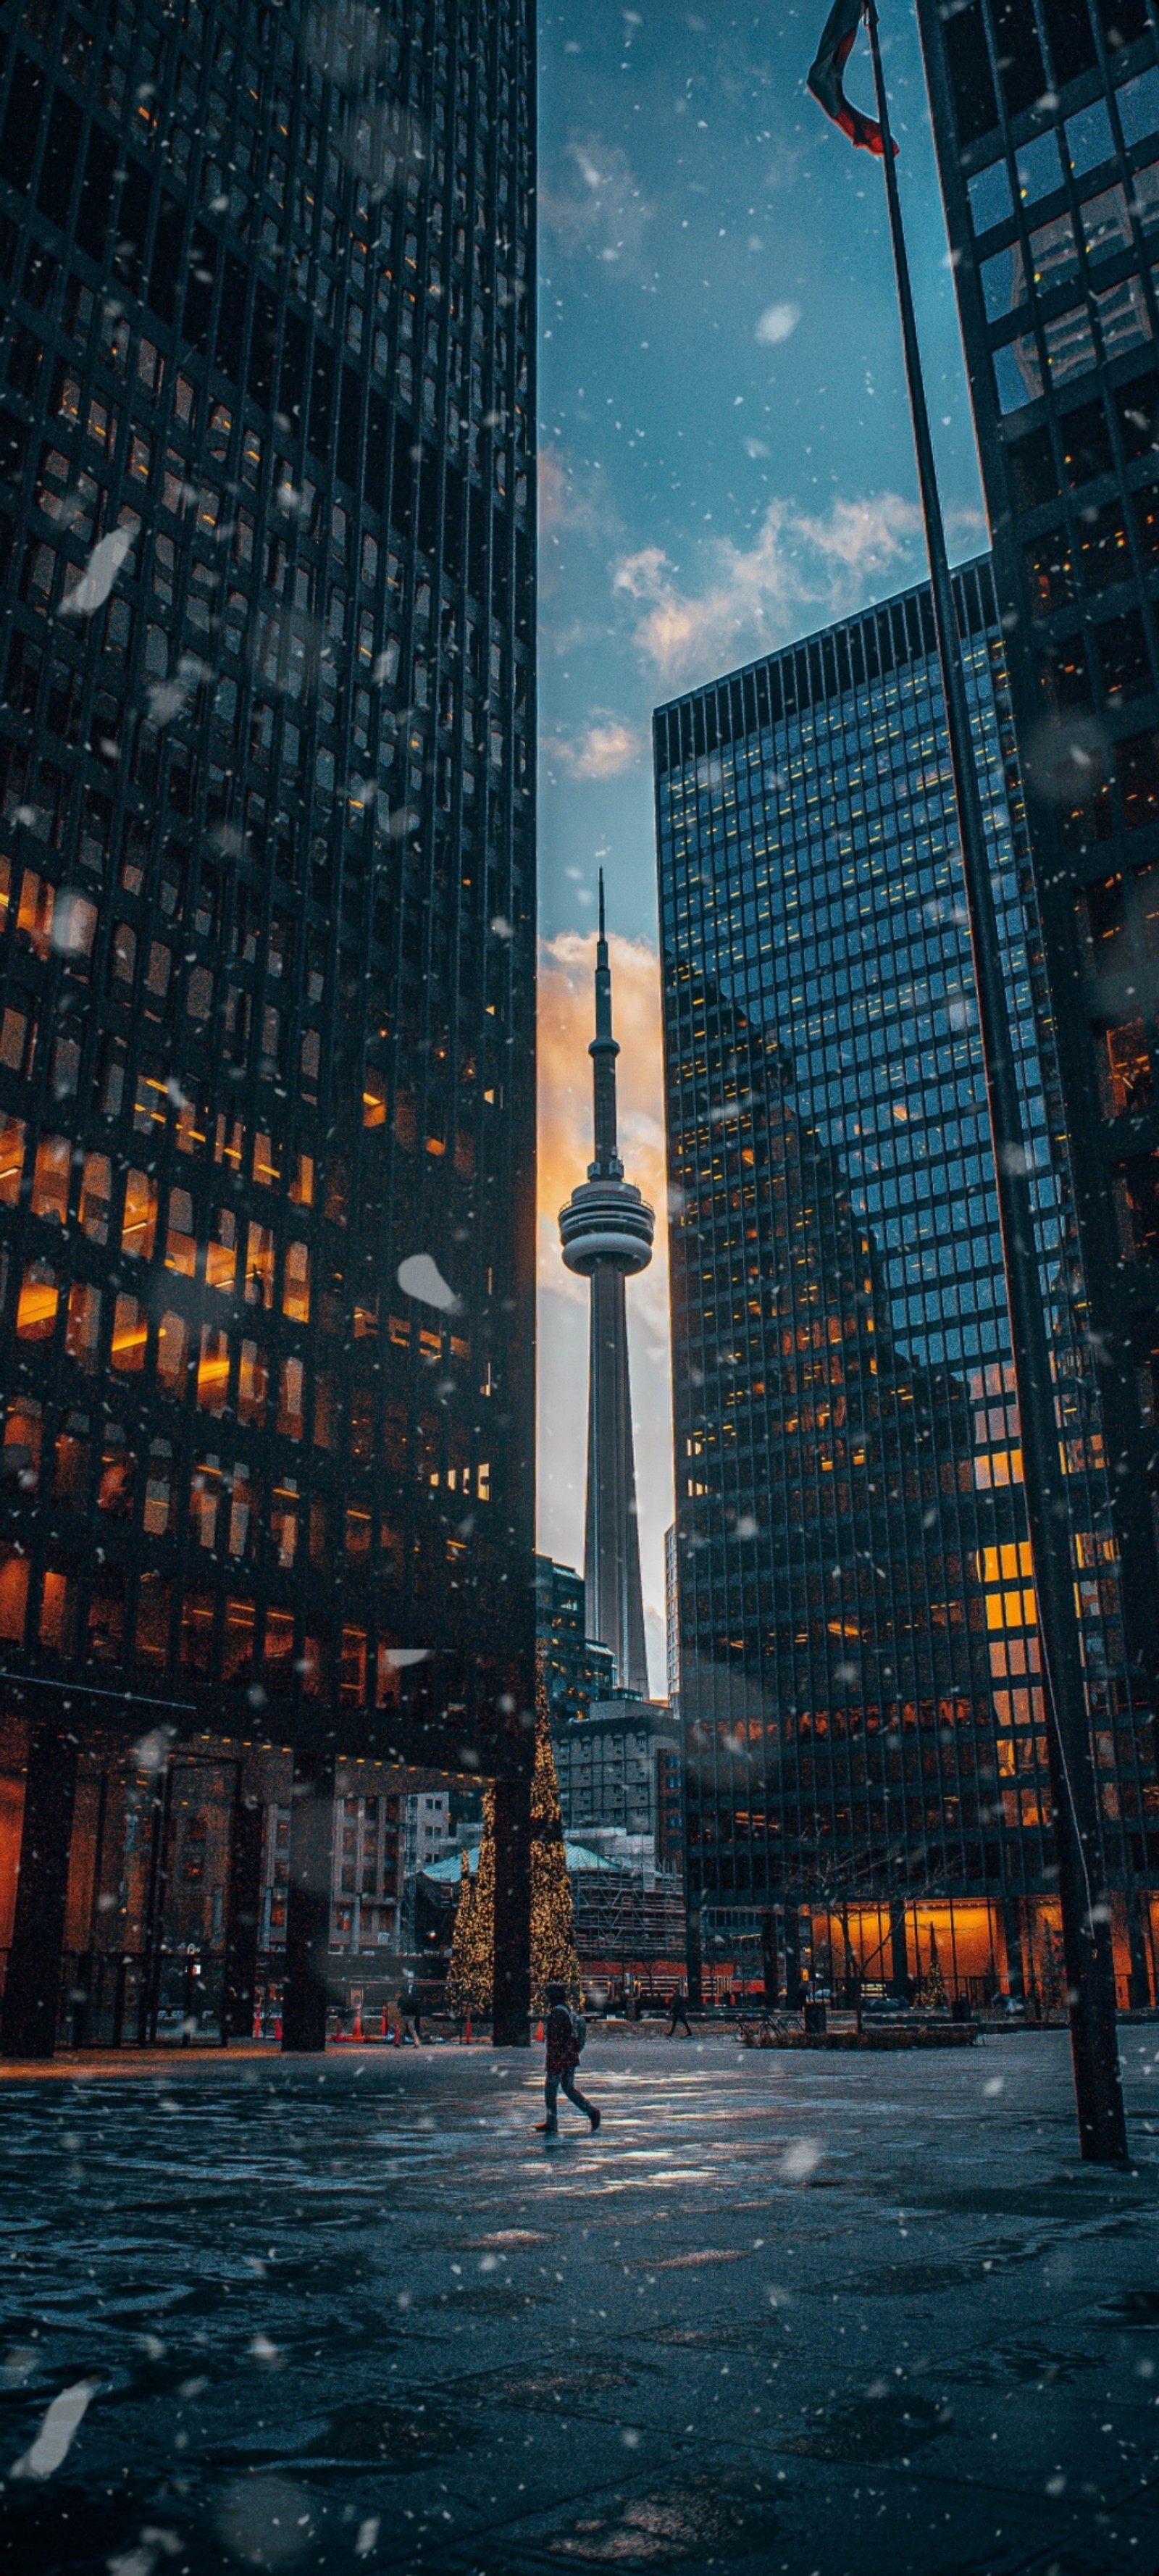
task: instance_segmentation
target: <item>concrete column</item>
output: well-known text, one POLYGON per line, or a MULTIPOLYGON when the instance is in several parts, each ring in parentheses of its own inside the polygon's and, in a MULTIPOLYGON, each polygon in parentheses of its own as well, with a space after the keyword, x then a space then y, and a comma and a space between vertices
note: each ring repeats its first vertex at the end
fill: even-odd
POLYGON ((800 1920, 796 1905, 786 1904, 783 1910, 785 1960, 786 1964, 786 2002, 789 2010, 794 2011, 800 2008, 803 1998, 800 1961, 800 1920))
POLYGON ((770 1911, 761 1916, 761 1942, 765 2007, 770 2010, 775 2009, 778 2001, 777 1949, 775 1917, 770 1911))
POLYGON ((531 1872, 531 1797, 529 1776, 495 1782, 495 1878, 493 1993, 493 2033, 495 2046, 529 2046, 530 2040, 531 1961, 530 1944, 531 1872))
POLYGON ((295 1753, 291 1808, 282 2047, 287 2052, 320 2053, 325 2049, 335 1767, 333 1753, 312 1751, 295 1753))
POLYGON ((1002 1906, 1003 1926, 1007 1958, 1007 1969, 1009 1990, 1012 1997, 1024 1998, 1026 1987, 1025 1964, 1020 1907, 1017 1899, 1004 1899, 1002 1906))
POLYGON ((702 1922, 699 1891, 690 1891, 687 1904, 686 1931, 687 1994, 690 2007, 700 2012, 703 2008, 703 1977, 702 1922))
POLYGON ((77 1780, 78 1748, 49 1725, 36 1724, 30 1732, 14 1924, 0 2024, 0 2054, 14 2058, 51 2059, 54 2053, 61 1978, 72 1824, 77 1780))
POLYGON ((247 1788, 244 1763, 239 1765, 232 1822, 226 1907, 225 1952, 221 2021, 222 2045, 231 2039, 248 2040, 252 2035, 256 1997, 263 1820, 263 1802, 247 1788))
POLYGON ((889 1906, 890 1992, 897 1997, 908 2000, 910 1985, 907 1950, 906 1913, 904 1900, 891 1898, 889 1906))
POLYGON ((1129 1886, 1125 1900, 1126 1924, 1130 1959, 1129 1982, 1129 2004, 1131 2009, 1148 2009, 1152 2001, 1145 1919, 1146 1895, 1129 1886))

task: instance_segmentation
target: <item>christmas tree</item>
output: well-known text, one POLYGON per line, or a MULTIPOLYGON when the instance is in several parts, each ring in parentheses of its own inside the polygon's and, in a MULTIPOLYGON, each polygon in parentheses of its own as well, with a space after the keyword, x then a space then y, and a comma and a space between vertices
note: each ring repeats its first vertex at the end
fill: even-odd
POLYGON ((462 1853, 459 1900, 456 1914, 446 1992, 447 2009, 456 2015, 485 2014, 491 2009, 494 1902, 494 1797, 489 1789, 484 1796, 484 1828, 475 1881, 471 1880, 468 1853, 462 1853))
POLYGON ((943 1973, 937 1946, 936 1932, 931 1925, 929 1936, 929 1967, 924 1977, 919 1974, 917 2000, 928 2008, 943 2009, 946 2003, 946 1992, 943 1973))
MULTIPOLYGON (((544 2012, 547 1984, 558 1980, 578 2002, 581 1979, 574 1938, 573 1912, 556 1772, 548 1722, 545 1674, 541 1654, 538 1671, 536 1732, 531 1792, 531 2009, 536 2016, 544 2012)), ((446 1992, 447 2008, 455 2014, 488 2014, 492 2006, 495 1870, 494 1792, 485 1791, 483 1833, 474 1883, 469 1880, 465 1853, 446 1992)))

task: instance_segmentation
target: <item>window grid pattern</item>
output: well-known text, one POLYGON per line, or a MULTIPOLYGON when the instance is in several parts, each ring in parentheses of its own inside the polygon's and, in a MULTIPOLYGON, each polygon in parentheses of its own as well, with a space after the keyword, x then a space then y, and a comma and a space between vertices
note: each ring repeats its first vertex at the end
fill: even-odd
POLYGON ((493 1595, 529 1551, 534 850, 532 796, 533 146, 529 25, 520 7, 421 6, 394 19, 353 9, 77 7, 61 52, 57 13, 28 0, 0 87, 0 435, 6 470, 0 548, 10 610, 0 734, 0 1324, 9 1406, 0 1607, 4 1653, 282 1710, 304 1699, 397 1712, 408 1640, 468 1647, 477 1586, 493 1595), (437 1266, 454 1310, 406 1296, 397 1265, 420 1251, 437 1266))
MULTIPOLYGON (((955 845, 951 773, 928 593, 921 591, 658 714, 656 752, 672 1232, 681 1688, 690 1882, 710 1901, 796 1888, 809 1898, 867 1887, 987 1894, 1048 1887, 1051 1838, 1036 1617, 972 971, 955 845)), ((1014 1027, 1045 1298, 1054 1331, 1060 1428, 1074 1497, 1076 1571, 1108 1821, 1142 1791, 1129 1731, 1125 1765, 1111 1738, 1128 1701, 1096 1382, 1083 1336, 1085 1308, 1001 645, 988 562, 955 577, 1014 1027)))
POLYGON ((1155 1355, 1159 1347, 1159 1238, 1152 1217, 1159 1167, 1152 911, 1159 843, 1159 665, 1156 661, 1159 387, 1155 355, 1153 172, 1159 155, 1159 73, 1154 15, 1146 0, 1025 0, 1005 11, 975 0, 947 26, 922 0, 919 17, 994 550, 994 574, 1026 789, 1027 817, 1093 1341, 1097 1355, 1133 1716, 1123 1732, 1143 1767, 1142 1798, 1125 1781, 1117 1862, 1125 1882, 1155 1880, 1159 1803, 1153 1783, 1159 1517, 1154 1479, 1155 1355), (1000 313, 1005 275, 1018 311, 1000 313))

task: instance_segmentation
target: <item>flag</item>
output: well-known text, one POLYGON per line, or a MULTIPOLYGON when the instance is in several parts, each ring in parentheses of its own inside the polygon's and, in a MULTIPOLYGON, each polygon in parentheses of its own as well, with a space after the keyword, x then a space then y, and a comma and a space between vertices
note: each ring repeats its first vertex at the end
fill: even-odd
POLYGON ((865 0, 836 0, 824 27, 817 54, 807 76, 807 86, 825 112, 856 145, 880 157, 884 154, 880 124, 846 100, 841 79, 865 9, 865 0))

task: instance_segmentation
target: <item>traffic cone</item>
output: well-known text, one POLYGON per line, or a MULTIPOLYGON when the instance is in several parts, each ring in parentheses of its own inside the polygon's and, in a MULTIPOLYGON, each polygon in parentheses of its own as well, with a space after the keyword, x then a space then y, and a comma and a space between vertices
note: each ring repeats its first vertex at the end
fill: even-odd
POLYGON ((544 2038, 544 2027, 542 2018, 537 2022, 535 2037, 537 2042, 542 2042, 544 2038))

